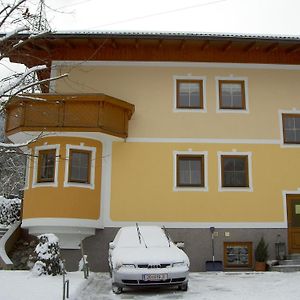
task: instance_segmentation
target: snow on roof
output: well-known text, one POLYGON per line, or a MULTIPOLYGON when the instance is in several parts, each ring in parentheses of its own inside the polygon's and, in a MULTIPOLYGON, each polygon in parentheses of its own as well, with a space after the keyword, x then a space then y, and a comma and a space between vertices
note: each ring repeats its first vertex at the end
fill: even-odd
POLYGON ((257 34, 235 33, 228 33, 206 32, 179 32, 147 31, 97 31, 84 30, 80 31, 58 31, 51 33, 55 35, 68 36, 113 36, 136 37, 151 37, 172 38, 176 37, 181 38, 217 38, 215 39, 222 38, 245 39, 277 40, 300 40, 300 35, 289 35, 275 34, 277 35, 269 34, 257 34))

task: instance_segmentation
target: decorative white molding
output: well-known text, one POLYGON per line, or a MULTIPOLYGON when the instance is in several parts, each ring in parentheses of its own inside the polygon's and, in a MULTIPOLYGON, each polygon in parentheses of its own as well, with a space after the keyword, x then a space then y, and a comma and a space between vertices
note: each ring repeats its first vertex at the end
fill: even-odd
POLYGON ((82 145, 75 145, 67 144, 66 147, 66 157, 65 170, 64 183, 64 187, 76 187, 94 189, 95 185, 95 168, 96 152, 96 148, 82 145), (69 161, 70 154, 70 150, 83 150, 91 152, 91 158, 90 171, 89 169, 90 175, 90 183, 84 183, 70 182, 68 181, 69 177, 69 169, 70 159, 69 161))
POLYGON ((173 112, 177 112, 194 113, 205 113, 207 112, 206 103, 206 77, 204 76, 200 76, 184 75, 186 76, 178 75, 174 75, 173 78, 173 112), (199 109, 189 109, 177 108, 177 80, 202 80, 203 84, 203 108, 199 109))
POLYGON ((112 141, 110 140, 105 140, 102 144, 103 148, 102 149, 102 164, 101 187, 101 196, 100 216, 100 220, 99 220, 102 227, 106 226, 104 225, 108 223, 109 223, 110 217, 110 213, 111 191, 111 185, 112 163, 112 141))
POLYGON ((276 64, 265 64, 231 63, 226 63, 194 62, 165 62, 155 61, 151 62, 147 61, 81 61, 83 60, 71 61, 56 60, 52 62, 52 67, 54 70, 56 66, 100 66, 123 67, 133 66, 136 67, 173 67, 204 68, 226 68, 233 69, 231 68, 240 69, 246 69, 285 70, 300 70, 300 65, 276 64))
POLYGON ((99 224, 97 220, 90 219, 68 218, 26 218, 22 220, 22 227, 26 228, 36 226, 44 226, 73 227, 100 228, 102 228, 98 226, 99 224))
POLYGON ((300 110, 298 109, 293 109, 291 110, 279 110, 278 113, 279 126, 280 132, 280 146, 283 148, 299 148, 300 146, 300 144, 288 144, 284 143, 284 139, 283 124, 283 120, 282 115, 285 114, 299 114, 300 117, 300 110))
POLYGON ((52 233, 56 235, 59 239, 59 244, 62 249, 79 249, 81 241, 87 237, 95 235, 95 229, 98 221, 75 219, 47 218, 38 218, 36 219, 24 219, 22 223, 22 228, 28 229, 30 234, 37 236, 46 233, 52 233))
POLYGON ((173 151, 173 191, 178 192, 208 192, 208 152, 206 151, 173 151), (177 155, 203 155, 204 159, 204 187, 177 187, 177 155))
MULTIPOLYGON (((212 227, 219 228, 235 228, 239 229, 243 228, 248 229, 254 229, 256 228, 261 229, 266 228, 270 229, 279 228, 287 228, 286 222, 212 222, 165 222, 161 221, 157 222, 145 222, 138 220, 139 225, 153 225, 164 226, 168 228, 208 228, 212 227)), ((128 222, 114 221, 110 220, 105 227, 116 227, 131 226, 135 224, 135 222, 128 222)))
POLYGON ((221 192, 253 192, 252 173, 252 152, 239 152, 235 151, 231 152, 223 152, 219 151, 218 153, 217 151, 218 161, 218 191, 221 192), (248 158, 248 173, 249 187, 222 187, 222 176, 221 157, 223 155, 232 155, 237 156, 235 155, 247 156, 248 158))
POLYGON ((29 149, 23 152, 27 155, 26 160, 25 178, 24 190, 27 190, 29 188, 30 182, 30 173, 31 167, 32 153, 32 149, 29 149))
POLYGON ((237 113, 241 114, 245 113, 249 113, 249 103, 248 84, 248 77, 241 77, 229 76, 225 77, 217 76, 216 78, 215 76, 216 94, 216 112, 219 113, 237 113), (245 109, 224 109, 220 108, 219 89, 219 81, 221 80, 235 80, 242 81, 244 82, 245 94, 245 109))
POLYGON ((157 138, 137 137, 130 137, 126 139, 126 142, 153 143, 190 143, 201 144, 205 143, 212 144, 269 144, 278 145, 280 144, 280 140, 274 139, 220 139, 198 138, 157 138))
POLYGON ((34 166, 33 173, 32 188, 41 187, 57 187, 58 185, 58 176, 59 156, 60 146, 61 145, 57 144, 50 145, 52 144, 48 145, 38 146, 34 148, 34 166), (52 149, 56 149, 55 168, 54 182, 37 182, 38 164, 38 159, 39 151, 44 150, 49 150, 52 149))

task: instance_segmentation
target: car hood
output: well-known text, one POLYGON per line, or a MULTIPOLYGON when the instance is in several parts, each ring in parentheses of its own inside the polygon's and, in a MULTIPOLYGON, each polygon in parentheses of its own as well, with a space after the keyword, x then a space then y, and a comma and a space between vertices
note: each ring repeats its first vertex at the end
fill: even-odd
POLYGON ((112 251, 111 256, 112 263, 114 267, 120 266, 123 264, 136 264, 134 265, 143 264, 171 264, 177 262, 186 262, 189 266, 189 260, 186 254, 181 250, 176 247, 172 246, 170 247, 163 247, 133 248, 127 247, 129 248, 116 248, 112 251))

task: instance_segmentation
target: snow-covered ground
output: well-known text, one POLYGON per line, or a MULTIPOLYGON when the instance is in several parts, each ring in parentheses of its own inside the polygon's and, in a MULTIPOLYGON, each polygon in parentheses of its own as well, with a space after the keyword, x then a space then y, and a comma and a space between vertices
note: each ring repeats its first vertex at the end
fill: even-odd
MULTIPOLYGON (((146 299, 156 299, 213 300, 231 300, 235 299, 242 300, 263 300, 274 299, 279 300, 283 299, 293 300, 300 299, 300 272, 290 273, 281 273, 273 272, 259 273, 255 272, 239 273, 190 273, 189 291, 184 292, 173 289, 154 289, 128 290, 119 296, 112 293, 110 279, 108 273, 92 273, 88 280, 84 280, 82 272, 72 272, 67 274, 70 280, 70 300, 106 300, 129 299, 139 300, 146 299)), ((32 276, 30 272, 24 271, 0 271, 0 280, 1 284, 0 295, 0 300, 28 300, 47 300, 62 299, 62 276, 46 276, 36 277, 32 276)))

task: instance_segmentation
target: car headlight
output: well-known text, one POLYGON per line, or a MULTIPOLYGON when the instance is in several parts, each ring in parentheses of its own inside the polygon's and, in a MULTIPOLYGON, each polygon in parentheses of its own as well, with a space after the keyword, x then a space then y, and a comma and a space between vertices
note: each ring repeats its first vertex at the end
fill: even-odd
POLYGON ((186 266, 188 265, 184 262, 176 262, 175 264, 174 262, 172 266, 175 267, 181 267, 186 266))
POLYGON ((133 268, 137 267, 133 264, 122 264, 121 268, 122 267, 127 268, 133 268))

